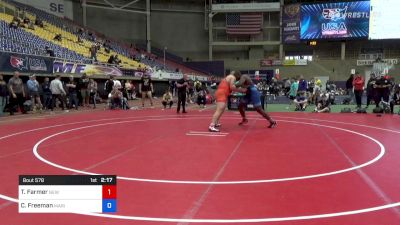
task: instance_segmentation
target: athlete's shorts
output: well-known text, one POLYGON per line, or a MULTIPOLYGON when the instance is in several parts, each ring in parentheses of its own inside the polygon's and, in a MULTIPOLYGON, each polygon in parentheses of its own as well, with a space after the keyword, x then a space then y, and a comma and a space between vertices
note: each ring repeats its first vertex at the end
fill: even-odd
POLYGON ((253 106, 258 107, 262 105, 261 100, 260 92, 257 90, 256 86, 252 85, 253 86, 248 87, 245 97, 243 99, 244 103, 249 104, 253 104, 253 106))
POLYGON ((218 89, 215 93, 216 102, 222 102, 226 103, 228 99, 229 93, 227 93, 228 91, 224 89, 218 89))

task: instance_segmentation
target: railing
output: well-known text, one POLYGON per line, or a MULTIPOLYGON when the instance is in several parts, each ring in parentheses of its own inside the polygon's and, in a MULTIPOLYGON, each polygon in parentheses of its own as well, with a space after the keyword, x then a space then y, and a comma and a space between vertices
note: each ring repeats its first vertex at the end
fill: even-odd
POLYGON ((55 60, 64 61, 72 62, 73 63, 88 64, 88 63, 82 60, 74 60, 63 58, 47 56, 48 55, 37 55, 25 53, 16 52, 12 51, 1 50, 0 52, 7 53, 17 54, 31 56, 36 56, 36 57, 38 56, 51 59, 55 60))

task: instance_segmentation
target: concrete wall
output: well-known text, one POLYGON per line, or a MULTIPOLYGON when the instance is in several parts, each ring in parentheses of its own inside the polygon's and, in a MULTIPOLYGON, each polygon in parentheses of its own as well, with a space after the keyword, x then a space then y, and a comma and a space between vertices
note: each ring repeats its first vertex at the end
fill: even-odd
MULTIPOLYGON (((208 32, 205 28, 204 1, 194 0, 151 0, 151 29, 152 45, 161 49, 167 47, 168 51, 178 55, 185 59, 188 57, 192 60, 208 60, 208 32)), ((87 10, 87 26, 91 28, 111 37, 134 43, 145 43, 146 37, 146 15, 88 7, 87 10)), ((231 46, 225 47, 214 47, 215 59, 222 59, 225 55, 247 59, 256 55, 261 58, 278 55, 279 51, 278 47, 274 46, 264 46, 264 52, 254 52, 249 53, 249 46, 237 48, 231 46)), ((214 25, 219 27, 214 30, 216 40, 231 40, 231 38, 226 36, 226 31, 218 28, 224 27, 226 23, 225 14, 217 14, 214 18, 214 25)), ((258 39, 262 40, 279 41, 279 29, 273 28, 265 28, 262 35, 258 39)), ((264 26, 279 26, 279 12, 264 13, 264 26)), ((74 20, 80 24, 83 24, 82 13, 82 8, 79 2, 73 1, 74 16, 74 20)), ((144 10, 144 0, 132 5, 132 9, 144 10)), ((88 0, 86 1, 94 3, 94 0, 88 0)), ((262 48, 261 45, 255 48, 262 48)))
MULTIPOLYGON (((169 52, 177 54, 184 58, 188 57, 196 60, 208 58, 208 32, 204 28, 204 1, 189 1, 177 0, 173 1, 157 0, 152 0, 151 9, 152 7, 151 20, 151 30, 152 46, 162 48, 167 47, 169 52)), ((87 26, 92 29, 111 37, 133 43, 145 43, 146 37, 146 16, 142 14, 87 7, 87 26)), ((82 8, 78 2, 74 2, 74 20, 83 25, 82 8)), ((140 0, 138 4, 133 4, 133 9, 144 10, 145 2, 140 0)))
POLYGON ((200 60, 208 58, 208 33, 204 28, 204 14, 198 13, 190 13, 168 12, 154 11, 151 16, 151 26, 152 46, 160 48, 167 47, 169 52, 176 54, 185 59, 188 57, 193 60, 200 60))

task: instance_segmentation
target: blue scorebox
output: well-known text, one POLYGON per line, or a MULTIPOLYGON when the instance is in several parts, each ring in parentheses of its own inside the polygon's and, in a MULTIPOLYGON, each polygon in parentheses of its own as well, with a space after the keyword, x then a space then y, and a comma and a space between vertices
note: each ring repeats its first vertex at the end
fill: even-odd
POLYGON ((103 199, 102 202, 102 212, 105 213, 115 213, 117 209, 116 204, 116 199, 103 199))

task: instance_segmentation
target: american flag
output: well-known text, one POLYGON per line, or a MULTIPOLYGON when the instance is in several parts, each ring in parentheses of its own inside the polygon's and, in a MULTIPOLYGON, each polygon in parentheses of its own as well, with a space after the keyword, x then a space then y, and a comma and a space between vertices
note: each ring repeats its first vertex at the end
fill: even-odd
POLYGON ((262 29, 263 19, 263 14, 261 13, 228 13, 226 16, 226 30, 227 34, 238 35, 253 35, 260 34, 262 29))

